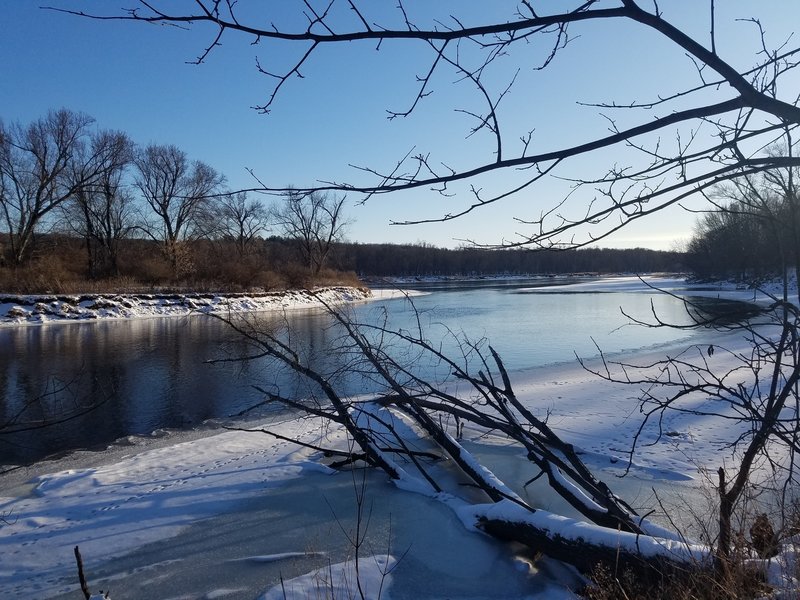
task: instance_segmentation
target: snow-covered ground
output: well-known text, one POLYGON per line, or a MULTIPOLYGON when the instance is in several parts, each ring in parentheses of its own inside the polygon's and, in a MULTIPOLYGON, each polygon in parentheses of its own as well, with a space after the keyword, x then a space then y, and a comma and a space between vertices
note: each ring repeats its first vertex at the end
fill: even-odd
MULTIPOLYGON (((334 472, 324 465, 319 453, 260 433, 221 431, 204 434, 175 434, 165 439, 131 438, 114 445, 106 454, 82 453, 0 477, 0 512, 7 522, 0 527, 0 598, 80 598, 73 548, 79 545, 91 589, 111 591, 111 598, 224 598, 228 599, 357 597, 359 581, 367 598, 567 598, 578 583, 572 573, 551 560, 533 564, 507 547, 464 527, 458 516, 467 502, 452 496, 444 502, 391 486, 380 473, 334 472), (352 537, 358 524, 354 498, 365 488, 363 526, 367 531, 356 561, 352 537)), ((701 511, 706 471, 714 471, 728 459, 721 444, 737 432, 728 421, 675 412, 659 425, 670 435, 658 436, 656 427, 646 429, 629 476, 618 480, 627 463, 626 453, 640 421, 636 389, 600 381, 573 362, 514 373, 512 378, 518 396, 540 416, 550 413, 549 423, 561 436, 583 449, 586 463, 636 506, 645 506, 654 487, 664 502, 701 511)), ((466 446, 525 499, 560 514, 572 514, 538 486, 523 489, 521 484, 535 474, 517 449, 468 429, 465 433, 466 446)), ((311 442, 347 443, 342 431, 312 420, 290 419, 266 423, 271 431, 311 442)), ((579 283, 587 289, 620 286, 645 290, 647 285, 633 278, 579 283)), ((709 341, 733 349, 747 347, 736 334, 710 334, 709 341)), ((705 293, 752 300, 753 291, 718 288, 705 293)), ((713 359, 723 368, 730 355, 718 351, 713 359)))
POLYGON ((221 314, 319 307, 323 302, 330 304, 370 299, 374 296, 368 288, 338 287, 325 287, 313 291, 301 290, 256 294, 182 294, 70 295, 36 295, 20 296, 0 295, 0 326, 108 319, 128 319, 150 317, 184 316, 194 314, 221 314))

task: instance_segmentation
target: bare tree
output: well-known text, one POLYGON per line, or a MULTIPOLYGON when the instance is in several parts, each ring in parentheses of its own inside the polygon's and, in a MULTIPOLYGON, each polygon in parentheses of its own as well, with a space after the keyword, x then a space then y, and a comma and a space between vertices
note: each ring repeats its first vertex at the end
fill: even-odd
POLYGON ((176 275, 184 274, 191 269, 181 243, 199 233, 196 226, 224 180, 212 167, 199 161, 189 162, 185 152, 172 145, 149 145, 138 152, 134 160, 136 169, 135 184, 155 217, 154 222, 148 222, 143 226, 147 234, 163 243, 165 255, 169 260, 176 275))
MULTIPOLYGON (((743 281, 783 273, 800 263, 800 234, 798 224, 800 207, 794 191, 798 168, 785 168, 735 178, 716 188, 708 196, 710 207, 699 221, 696 232, 689 245, 690 257, 700 275, 723 276, 733 274, 743 281)), ((783 144, 766 149, 769 154, 775 156, 789 156, 796 150, 783 144)))
MULTIPOLYGON (((755 471, 768 465, 780 487, 778 495, 786 499, 800 484, 796 466, 797 453, 800 449, 800 312, 797 295, 800 291, 790 289, 789 280, 800 281, 800 226, 796 167, 786 167, 734 178, 716 189, 712 202, 715 209, 704 220, 718 224, 718 236, 730 238, 729 244, 748 243, 747 252, 753 254, 759 237, 768 237, 772 271, 783 283, 782 293, 771 295, 772 303, 756 310, 748 319, 732 323, 711 319, 694 305, 688 304, 696 324, 743 332, 749 340, 749 353, 735 352, 723 348, 691 348, 677 357, 653 364, 606 363, 604 370, 595 372, 604 379, 643 386, 642 409, 645 417, 640 428, 670 412, 689 412, 737 422, 741 429, 741 434, 727 441, 737 459, 718 470, 719 520, 718 556, 725 561, 730 556, 733 542, 732 521, 734 512, 747 491, 755 485, 755 471), (715 366, 712 356, 723 352, 733 359, 733 367, 723 370, 715 366), (691 406, 696 398, 711 399, 700 410, 691 406)), ((796 149, 788 132, 783 145, 771 147, 766 154, 772 157, 792 157, 796 149)), ((650 327, 678 327, 664 321, 654 312, 652 321, 638 323, 650 327)), ((735 263, 743 252, 728 245, 727 260, 735 263)))
MULTIPOLYGON (((733 423, 734 435, 723 442, 731 459, 718 469, 719 533, 716 548, 718 560, 726 561, 731 554, 733 541, 732 517, 745 492, 756 484, 754 475, 759 468, 768 468, 779 485, 778 496, 789 495, 800 486, 796 465, 800 442, 800 415, 798 411, 798 383, 800 379, 800 348, 799 344, 800 316, 796 306, 784 298, 776 298, 774 303, 755 312, 750 319, 729 324, 716 318, 711 320, 702 308, 690 306, 698 324, 715 326, 722 329, 742 331, 750 340, 749 352, 729 350, 722 346, 692 346, 673 358, 646 364, 605 360, 601 369, 592 370, 597 377, 642 388, 641 409, 644 416, 630 451, 632 458, 638 449, 640 435, 648 425, 660 422, 668 412, 691 414, 733 423), (732 365, 721 369, 713 356, 728 356, 732 365)), ((653 322, 636 321, 650 327, 679 327, 661 320, 655 312, 653 322)), ((668 433, 659 428, 659 437, 668 433)))
MULTIPOLYGON (((461 203, 430 219, 408 219, 403 223, 448 222, 516 196, 528 198, 529 214, 518 216, 514 225, 528 228, 496 245, 573 248, 600 241, 630 223, 688 199, 709 194, 721 184, 764 173, 765 178, 800 166, 792 136, 800 123, 797 91, 787 80, 800 64, 800 48, 794 39, 771 41, 756 16, 747 21, 760 45, 749 66, 726 56, 718 43, 718 7, 714 0, 702 4, 702 16, 709 26, 696 34, 675 25, 659 2, 579 0, 558 6, 522 0, 508 14, 477 23, 471 14, 442 15, 431 9, 418 11, 401 2, 392 9, 357 0, 297 3, 295 26, 278 26, 287 22, 267 9, 255 16, 232 2, 198 0, 191 9, 178 13, 166 2, 141 2, 137 8, 96 18, 210 27, 213 33, 196 61, 202 62, 222 40, 239 39, 296 50, 288 67, 258 63, 258 70, 275 84, 260 109, 269 113, 278 95, 299 78, 307 65, 330 46, 423 48, 427 53, 405 107, 388 111, 391 120, 422 110, 438 82, 456 79, 472 93, 452 94, 453 109, 472 120, 466 135, 483 142, 467 159, 456 162, 413 148, 387 166, 361 165, 356 177, 296 188, 262 185, 257 190, 303 197, 321 193, 347 192, 366 200, 415 190, 461 203), (575 36, 576 28, 588 33, 610 23, 625 23, 649 36, 649 41, 688 59, 685 73, 658 82, 657 87, 640 87, 632 98, 592 99, 582 105, 597 110, 601 124, 582 141, 563 143, 561 137, 539 140, 533 131, 562 117, 549 111, 532 114, 526 123, 507 118, 506 105, 511 92, 523 80, 533 86, 537 75, 556 68, 566 48, 588 58, 603 36, 575 36), (537 204, 541 184, 556 177, 570 186, 564 196, 537 204), (592 159, 604 165, 596 174, 570 172, 570 165, 585 166, 592 159), (788 152, 772 153, 763 151, 782 140, 788 152)), ((735 443, 742 450, 733 477, 723 468, 718 484, 721 534, 715 553, 723 566, 730 550, 730 515, 758 460, 773 460, 774 443, 788 450, 788 459, 779 463, 787 485, 795 483, 798 418, 798 309, 785 295, 766 311, 775 319, 773 332, 750 326, 752 354, 743 357, 743 369, 753 377, 744 380, 718 373, 700 355, 692 360, 672 359, 637 370, 633 364, 597 372, 602 377, 644 387, 643 409, 655 419, 665 411, 684 410, 681 401, 694 393, 721 400, 735 416, 713 404, 708 415, 752 425, 735 443), (658 397, 653 390, 660 386, 668 391, 658 397)), ((480 469, 434 427, 425 411, 479 421, 488 429, 503 431, 528 449, 532 437, 545 440, 543 454, 558 449, 559 463, 535 462, 557 488, 566 487, 563 475, 581 470, 565 458, 565 450, 516 406, 501 361, 495 360, 495 376, 488 374, 490 362, 470 381, 444 356, 437 356, 472 386, 477 402, 466 403, 416 379, 406 367, 387 360, 379 340, 389 332, 367 339, 358 328, 342 323, 360 356, 392 391, 384 406, 415 421, 490 498, 518 504, 493 478, 481 482, 480 469), (506 421, 524 423, 521 435, 507 427, 506 421)), ((390 459, 399 450, 435 491, 438 484, 413 453, 403 449, 389 416, 365 406, 338 402, 326 379, 308 371, 284 339, 255 339, 261 348, 317 382, 332 408, 304 409, 344 425, 362 449, 364 458, 396 479, 403 476, 390 459), (392 449, 384 451, 386 440, 394 440, 392 449)), ((591 482, 569 479, 584 491, 575 499, 589 498, 584 516, 593 521, 592 510, 614 518, 619 529, 641 537, 640 523, 625 507, 595 491, 591 482)), ((572 560, 587 545, 551 547, 534 524, 530 544, 572 560)), ((486 527, 492 516, 482 514, 484 527, 499 536, 520 538, 528 530, 513 521, 486 527)), ((790 174, 786 196, 798 197, 790 174)), ((574 129, 566 116, 559 123, 562 132, 574 129)), ((270 397, 300 409, 292 399, 270 397)), ((592 93, 612 95, 615 91, 592 88, 592 93)), ((590 549, 584 556, 600 556, 600 549, 590 549)), ((654 326, 666 326, 656 315, 654 326)))
MULTIPOLYGON (((795 166, 790 168, 774 169, 757 174, 735 178, 720 188, 719 199, 713 203, 717 214, 724 215, 743 212, 756 222, 761 231, 762 244, 760 256, 756 250, 750 252, 765 261, 769 260, 772 272, 778 271, 785 275, 791 269, 797 277, 797 268, 800 264, 800 202, 796 185, 800 171, 795 166), (734 211, 734 205, 740 210, 734 211), (726 199, 730 204, 723 204, 726 199)), ((783 144, 773 146, 767 149, 768 155, 789 157, 793 156, 797 149, 790 134, 786 134, 783 144)))
POLYGON ((348 223, 343 214, 343 209, 346 198, 322 192, 303 193, 290 191, 285 197, 284 202, 276 211, 275 220, 283 234, 296 242, 302 260, 314 275, 318 275, 328 258, 334 244, 342 239, 348 223))
MULTIPOLYGON (((96 179, 77 188, 73 196, 63 206, 65 220, 68 227, 83 237, 86 247, 89 278, 107 275, 118 276, 118 252, 120 242, 135 228, 133 204, 133 198, 124 179, 128 168, 133 158, 133 144, 125 133, 104 131, 93 135, 90 144, 91 151, 96 155, 104 157, 105 165, 96 179)), ((72 174, 74 181, 86 180, 84 174, 79 171, 72 174)))
MULTIPOLYGON (((91 17, 177 25, 186 28, 207 26, 214 32, 196 62, 203 62, 224 38, 228 44, 237 39, 279 49, 269 57, 295 56, 288 67, 258 63, 258 70, 275 84, 259 110, 270 112, 279 94, 295 82, 314 58, 332 46, 381 48, 383 43, 412 51, 406 55, 422 61, 406 107, 388 110, 389 119, 402 118, 421 110, 439 82, 461 82, 452 108, 473 121, 466 134, 480 143, 469 161, 458 162, 413 148, 388 166, 367 165, 359 168, 366 181, 339 181, 298 188, 297 192, 334 190, 371 196, 414 190, 460 198, 461 206, 433 218, 403 222, 448 221, 519 195, 534 199, 536 186, 555 176, 572 184, 564 199, 530 207, 528 215, 519 215, 515 226, 528 225, 529 229, 499 244, 506 246, 577 247, 602 239, 620 228, 735 177, 800 163, 795 156, 769 156, 760 151, 800 122, 800 110, 792 86, 779 84, 799 63, 800 49, 792 40, 769 41, 756 15, 751 19, 752 33, 761 44, 750 66, 740 66, 718 50, 717 36, 722 27, 714 0, 692 9, 710 25, 695 37, 669 20, 667 7, 630 0, 577 0, 557 7, 526 1, 515 3, 506 15, 487 10, 487 22, 477 22, 454 6, 449 16, 426 5, 425 10, 355 1, 295 2, 290 9, 266 7, 257 14, 243 11, 238 3, 200 0, 184 12, 165 2, 142 2, 128 11, 91 17), (659 89, 642 88, 629 99, 588 100, 581 105, 597 109, 601 134, 571 146, 540 140, 534 135, 538 117, 545 126, 560 116, 546 111, 532 111, 527 122, 506 118, 505 106, 515 85, 537 86, 536 76, 559 67, 560 54, 568 50, 590 59, 595 44, 606 44, 602 35, 577 37, 572 30, 591 31, 616 23, 637 27, 656 44, 677 57, 687 57, 685 71, 659 83, 659 89), (608 166, 597 176, 576 175, 567 170, 571 163, 585 164, 580 158, 590 157, 608 166), (484 187, 487 174, 503 174, 492 187, 484 187), (283 26, 286 9, 294 13, 293 25, 283 26)), ((258 189, 285 192, 285 188, 265 186, 258 189)), ((574 127, 565 115, 562 130, 574 127)), ((594 94, 615 92, 592 88, 594 94)))
POLYGON ((27 126, 17 123, 6 127, 0 122, 0 208, 3 224, 8 236, 7 258, 14 267, 22 264, 29 255, 35 234, 43 219, 80 189, 93 183, 107 167, 103 149, 87 145, 89 126, 94 122, 89 116, 63 109, 54 111, 27 126))
POLYGON ((242 257, 251 251, 254 242, 259 236, 267 231, 270 218, 270 212, 258 199, 249 199, 245 192, 227 195, 221 198, 218 205, 219 215, 214 220, 218 221, 220 232, 222 238, 233 242, 239 256, 242 257))
MULTIPOLYGON (((253 356, 273 358, 302 376, 312 391, 311 397, 298 400, 264 386, 265 404, 279 404, 343 428, 356 447, 312 446, 337 469, 362 461, 385 472, 398 486, 445 498, 452 496, 470 503, 475 526, 491 535, 526 545, 589 572, 599 563, 631 569, 652 576, 705 569, 710 565, 710 548, 684 542, 677 533, 659 526, 637 512, 591 472, 573 446, 561 440, 548 424, 517 398, 509 375, 499 355, 483 341, 473 342, 459 337, 462 356, 450 357, 441 352, 440 341, 430 341, 421 327, 411 331, 398 331, 388 327, 385 320, 358 322, 327 305, 339 332, 339 345, 328 351, 341 357, 344 364, 334 364, 328 371, 312 365, 310 350, 296 346, 291 331, 256 329, 246 322, 225 320, 251 344, 253 356), (530 465, 531 482, 544 476, 554 490, 591 524, 558 517, 531 504, 476 459, 460 441, 465 424, 474 428, 479 434, 494 435, 519 446, 530 465), (340 390, 342 372, 363 378, 363 388, 376 391, 352 397, 340 390), (439 364, 439 376, 424 372, 428 364, 439 364), (478 494, 462 494, 464 487, 476 490, 478 494)), ((287 441, 294 441, 265 429, 254 430, 287 441)))

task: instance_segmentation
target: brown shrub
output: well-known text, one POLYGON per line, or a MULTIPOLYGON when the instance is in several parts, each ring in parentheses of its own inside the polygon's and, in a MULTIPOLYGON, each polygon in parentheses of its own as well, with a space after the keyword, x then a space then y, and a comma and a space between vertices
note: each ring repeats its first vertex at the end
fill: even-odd
POLYGON ((0 292, 13 293, 96 293, 166 291, 228 292, 269 291, 336 285, 362 286, 353 272, 342 272, 331 269, 324 269, 314 277, 307 267, 294 262, 287 262, 288 254, 277 252, 274 246, 259 246, 260 251, 241 256, 231 242, 225 240, 188 242, 182 243, 178 249, 189 268, 177 269, 165 254, 162 243, 147 239, 128 239, 120 245, 117 262, 120 274, 113 278, 89 279, 85 246, 81 239, 58 235, 44 235, 37 243, 34 258, 22 267, 15 269, 0 267, 0 292))
POLYGON ((673 573, 656 581, 643 580, 630 571, 616 572, 604 565, 598 565, 590 576, 591 583, 581 592, 581 596, 590 600, 682 600, 686 599, 699 600, 725 600, 763 597, 769 590, 764 581, 763 574, 759 569, 741 561, 723 572, 712 570, 700 570, 679 574, 673 573))
POLYGON ((57 255, 47 255, 20 267, 0 269, 0 287, 4 293, 20 293, 24 294, 39 293, 79 293, 86 282, 82 273, 75 271, 74 264, 63 260, 57 255))
POLYGON ((363 287, 364 285, 353 271, 338 271, 330 269, 322 269, 318 275, 314 279, 314 285, 321 286, 325 286, 340 285, 354 287, 363 287))
POLYGON ((290 263, 283 266, 281 272, 289 288, 301 289, 306 288, 311 288, 314 284, 311 272, 307 267, 294 263, 290 263))
POLYGON ((287 280, 283 274, 270 270, 262 270, 257 273, 252 283, 254 287, 266 291, 273 291, 287 289, 288 285, 287 280))

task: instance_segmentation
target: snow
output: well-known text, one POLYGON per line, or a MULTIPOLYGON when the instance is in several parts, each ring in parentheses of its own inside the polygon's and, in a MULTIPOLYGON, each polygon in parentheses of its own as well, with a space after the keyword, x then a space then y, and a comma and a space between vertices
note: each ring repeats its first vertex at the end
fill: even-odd
POLYGON ((636 292, 649 292, 653 290, 648 285, 654 286, 666 291, 673 291, 677 289, 686 289, 685 279, 648 276, 640 277, 620 276, 615 277, 591 278, 585 281, 569 284, 527 288, 527 292, 544 293, 562 293, 566 291, 573 293, 592 293, 617 291, 636 292))
POLYGON ((785 599, 800 597, 800 536, 795 535, 789 543, 784 544, 777 556, 768 561, 766 573, 766 579, 767 583, 779 589, 786 590, 785 599))
MULTIPOLYGON (((5 597, 34 591, 43 573, 67 580, 75 566, 65 560, 66 553, 79 544, 85 563, 91 557, 116 558, 134 549, 174 535, 190 523, 218 514, 287 480, 300 476, 304 470, 318 471, 325 468, 304 458, 302 452, 284 442, 265 444, 262 435, 228 432, 214 436, 148 451, 99 467, 63 471, 34 478, 34 492, 26 497, 0 498, 0 513, 10 515, 11 524, 0 528, 0 547, 5 558, 0 564, 0 589, 5 597)), ((310 425, 307 421, 290 421, 279 426, 284 434, 302 437, 310 425)))
POLYGON ((590 544, 614 547, 633 553, 638 551, 643 556, 651 558, 661 556, 699 563, 709 558, 707 548, 703 546, 686 544, 676 540, 640 536, 632 533, 613 530, 541 510, 532 513, 507 499, 494 504, 465 506, 458 511, 465 524, 475 523, 478 518, 484 517, 489 519, 519 523, 526 523, 565 539, 582 540, 590 544))
POLYGON ((385 591, 391 584, 391 571, 397 560, 390 556, 369 556, 358 560, 358 572, 354 561, 331 565, 275 586, 259 597, 259 600, 300 600, 359 597, 358 593, 363 593, 365 598, 381 598, 389 600, 389 594, 385 591))
MULTIPOLYGON (((353 516, 345 517, 361 472, 335 473, 324 466, 320 453, 275 438, 241 430, 206 435, 158 447, 129 447, 126 454, 88 460, 73 457, 36 466, 27 481, 19 473, 0 478, 0 598, 80 598, 72 548, 79 545, 91 590, 109 590, 114 600, 141 597, 145 589, 151 598, 326 598, 359 596, 354 588, 357 580, 366 590, 365 598, 568 598, 577 582, 569 571, 547 561, 534 565, 512 550, 468 529, 480 514, 532 520, 564 535, 641 547, 642 540, 577 521, 574 515, 549 497, 543 510, 525 514, 510 500, 490 506, 473 504, 463 495, 441 494, 432 499, 430 486, 409 475, 394 488, 380 473, 365 474, 371 498, 369 544, 363 546, 358 559, 358 577, 351 543, 353 516)), ((561 436, 579 448, 585 461, 614 486, 654 487, 685 499, 697 494, 708 473, 727 459, 720 444, 738 433, 727 421, 682 413, 668 414, 660 426, 676 435, 658 435, 657 426, 644 430, 635 462, 628 464, 627 450, 641 420, 634 390, 599 380, 574 363, 547 366, 511 374, 518 397, 561 436), (633 479, 614 480, 628 468, 633 479)), ((186 314, 208 299, 170 304, 152 298, 123 311, 121 299, 115 307, 91 309, 86 301, 47 300, 49 314, 19 304, 2 303, 0 321, 43 323, 94 309, 100 318, 131 318, 169 313, 168 305, 186 314), (28 317, 9 316, 9 304, 32 312, 28 317)), ((466 426, 461 444, 487 470, 530 502, 536 486, 522 490, 519 484, 533 475, 520 469, 519 451, 466 426)), ((262 425, 282 435, 309 442, 346 447, 347 437, 341 429, 312 419, 273 420, 262 425)), ((784 582, 797 573, 795 548, 790 548, 770 565, 770 577, 784 582)), ((651 540, 643 550, 654 553, 702 554, 702 549, 675 540, 651 540)), ((209 310, 262 310, 253 298, 203 304, 209 310)), ((734 335, 709 332, 710 340, 734 348, 746 344, 734 335)), ((647 290, 645 283, 630 277, 608 281, 605 285, 647 290)), ((725 297, 752 296, 752 290, 712 290, 725 297)), ((601 281, 576 284, 577 291, 602 291, 601 281)), ((731 355, 719 351, 712 359, 723 368, 731 355)), ((293 302, 290 298, 269 300, 283 307, 293 302)), ((390 411, 382 410, 373 414, 385 420, 390 411)))
POLYGON ((18 296, 0 295, 0 326, 70 322, 104 319, 131 319, 149 317, 182 316, 197 314, 213 314, 223 316, 233 313, 238 313, 318 307, 324 303, 333 304, 371 299, 374 295, 367 288, 337 287, 327 287, 314 290, 290 290, 282 292, 255 294, 142 294, 120 295, 66 295, 18 296))

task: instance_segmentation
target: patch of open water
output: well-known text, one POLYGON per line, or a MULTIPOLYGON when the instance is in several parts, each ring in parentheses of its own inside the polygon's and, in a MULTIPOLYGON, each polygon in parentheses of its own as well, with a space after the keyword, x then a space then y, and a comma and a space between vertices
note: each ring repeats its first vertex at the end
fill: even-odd
MULTIPOLYGON (((257 385, 296 399, 314 392, 294 374, 266 359, 238 360, 259 350, 220 320, 199 316, 62 324, 0 329, 0 424, 12 418, 25 408, 23 421, 49 420, 99 401, 101 406, 63 425, 0 435, 0 465, 32 462, 54 453, 85 447, 103 448, 115 440, 132 435, 148 435, 159 429, 185 429, 197 427, 209 419, 227 418, 260 401, 264 395, 253 386, 257 385), (234 359, 230 362, 208 364, 210 359, 234 359)), ((656 292, 584 293, 534 293, 531 281, 446 286, 413 300, 397 299, 352 306, 354 318, 377 324, 387 317, 389 326, 412 330, 421 324, 427 337, 453 357, 462 353, 453 332, 464 332, 471 342, 485 347, 491 342, 511 371, 598 355, 598 347, 608 354, 678 343, 690 344, 700 332, 636 326, 629 319, 651 319, 653 310, 666 321, 684 323, 688 320, 682 300, 656 292)), ((288 323, 292 337, 307 351, 311 365, 338 378, 346 394, 370 392, 363 379, 337 375, 351 355, 334 351, 341 338, 328 315, 319 310, 298 310, 285 313, 263 313, 257 316, 259 326, 270 328, 288 323)), ((537 280, 539 285, 552 284, 551 280, 537 280)))

